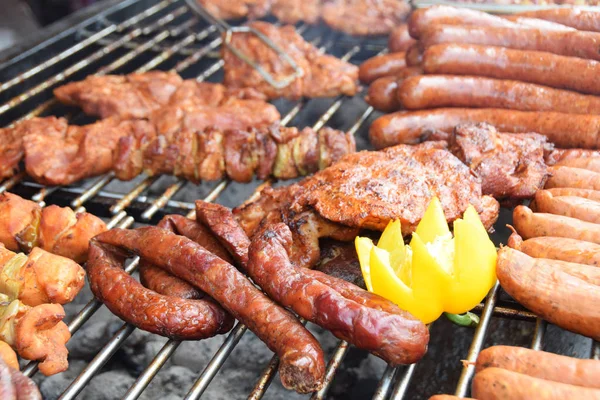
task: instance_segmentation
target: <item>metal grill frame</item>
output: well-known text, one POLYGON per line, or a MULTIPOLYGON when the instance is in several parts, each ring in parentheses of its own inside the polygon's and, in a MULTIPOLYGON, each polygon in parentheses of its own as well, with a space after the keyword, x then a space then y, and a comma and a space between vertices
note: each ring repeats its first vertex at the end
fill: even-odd
MULTIPOLYGON (((40 95, 48 96, 50 89, 64 83, 96 63, 103 64, 93 73, 132 72, 128 67, 137 57, 150 55, 150 59, 135 71, 142 72, 161 67, 172 60, 175 55, 183 57, 172 69, 181 72, 193 66, 199 61, 213 57, 215 61, 196 78, 200 81, 210 78, 222 68, 223 61, 214 57, 222 42, 217 28, 213 25, 205 25, 199 30, 194 30, 201 24, 187 8, 183 0, 150 0, 153 4, 120 23, 111 22, 111 15, 136 3, 129 0, 104 12, 94 19, 77 27, 80 41, 25 71, 0 84, 0 95, 2 99, 12 90, 25 87, 6 101, 0 101, 0 118, 40 95), (38 75, 65 62, 70 63, 62 72, 36 83, 32 83, 38 75), (106 65, 104 59, 117 52, 125 52, 106 65), (92 23, 100 23, 100 29, 91 29, 92 23)), ((160 177, 145 177, 126 194, 115 193, 105 189, 114 179, 114 174, 108 173, 82 185, 71 187, 47 187, 27 181, 25 174, 21 172, 0 184, 0 193, 16 188, 26 188, 33 193, 30 198, 43 206, 51 194, 57 192, 74 197, 69 206, 79 212, 99 198, 110 200, 108 227, 130 228, 134 223, 149 223, 158 212, 164 212, 165 208, 194 217, 194 203, 176 201, 172 199, 188 182, 178 178, 158 196, 152 197, 147 193, 160 177), (127 211, 134 202, 141 205, 143 209, 137 220, 127 211)), ((500 289, 497 283, 483 303, 475 310, 481 313, 481 320, 475 332, 466 360, 474 363, 483 345, 492 316, 535 321, 535 330, 531 345, 532 349, 541 349, 547 323, 512 303, 497 305, 500 289)), ((63 393, 61 399, 74 399, 92 378, 115 353, 136 328, 125 322, 63 393)), ((190 400, 200 398, 212 380, 247 330, 245 326, 239 322, 226 337, 221 346, 198 377, 185 398, 190 400)), ((388 367, 384 372, 373 395, 377 400, 406 398, 416 364, 403 368, 388 367)), ((169 339, 123 397, 128 400, 137 399, 181 343, 169 339)), ((345 341, 339 341, 329 361, 324 387, 312 395, 311 399, 324 399, 339 368, 350 347, 345 341)), ((262 398, 277 372, 278 358, 273 356, 256 383, 248 398, 255 400, 262 398)), ((103 304, 93 298, 67 325, 73 335, 103 304)), ((313 128, 318 130, 327 123, 349 98, 339 97, 323 110, 313 128)), ((27 112, 15 119, 20 120, 42 115, 49 115, 58 102, 51 98, 33 108, 27 107, 27 112)), ((456 387, 455 395, 466 396, 475 366, 466 364, 456 387)), ((348 60, 367 47, 373 50, 373 55, 385 49, 356 41, 341 58, 348 60)), ((297 102, 282 116, 282 124, 289 124, 311 100, 297 102)), ((222 180, 216 184, 203 200, 215 202, 231 182, 222 180)), ((354 134, 364 125, 374 111, 367 105, 349 130, 354 134)), ((326 52, 335 44, 331 41, 324 43, 318 38, 312 42, 326 52)), ((31 362, 22 371, 30 377, 37 372, 37 363, 31 362)), ((600 359, 600 344, 593 343, 592 358, 600 359)), ((125 269, 129 274, 136 270, 138 259, 134 259, 125 269)), ((10 60, 0 67, 0 73, 16 60, 10 60)), ((310 28, 306 25, 296 27, 301 34, 310 28)), ((69 118, 80 118, 80 114, 69 118)))

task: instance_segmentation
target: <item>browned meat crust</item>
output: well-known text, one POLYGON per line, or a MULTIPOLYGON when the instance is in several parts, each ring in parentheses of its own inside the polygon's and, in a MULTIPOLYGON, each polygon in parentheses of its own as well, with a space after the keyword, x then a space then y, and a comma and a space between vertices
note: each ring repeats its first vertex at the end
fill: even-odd
MULTIPOLYGON (((224 73, 224 82, 226 86, 233 88, 253 88, 263 93, 269 98, 285 97, 295 99, 302 97, 331 97, 343 94, 353 96, 358 91, 358 67, 328 55, 322 54, 317 48, 303 39, 295 30, 293 26, 277 27, 271 24, 263 22, 254 22, 250 26, 268 37, 289 55, 304 72, 303 76, 295 79, 291 84, 282 89, 277 89, 269 84, 257 71, 233 54, 227 47, 223 46, 224 73)), ((263 68, 278 80, 285 79, 294 73, 292 67, 278 56, 274 51, 254 35, 245 33, 238 33, 233 35, 231 45, 244 50, 247 56, 261 63, 263 68)))
POLYGON ((144 330, 174 339, 183 340, 192 340, 210 337, 220 333, 226 333, 233 325, 233 319, 218 305, 213 302, 204 300, 189 300, 171 296, 162 295, 145 288, 121 268, 126 258, 101 242, 113 232, 110 231, 93 239, 90 245, 89 259, 87 265, 87 270, 91 289, 95 296, 107 306, 118 317, 144 330))
POLYGON ((490 124, 483 124, 458 126, 450 137, 449 144, 450 151, 468 166, 481 180, 483 194, 492 196, 497 199, 521 199, 533 197, 536 191, 542 188, 549 174, 543 157, 554 148, 546 137, 535 133, 519 134, 506 134, 500 133, 490 124))
POLYGON ((183 81, 181 77, 175 73, 158 71, 151 71, 143 73, 135 73, 122 76, 114 75, 96 76, 92 75, 79 82, 72 82, 54 89, 54 94, 60 102, 68 105, 81 107, 86 114, 105 118, 113 116, 118 116, 124 119, 147 117, 151 111, 155 110, 167 104, 170 98, 183 81))
MULTIPOLYGON (((196 286, 213 298, 265 342, 272 351, 276 352, 281 361, 279 370, 283 385, 302 393, 315 391, 321 386, 325 370, 323 354, 318 342, 292 314, 279 307, 255 287, 247 278, 231 265, 206 250, 198 244, 186 238, 159 228, 149 227, 133 230, 113 229, 94 238, 89 262, 98 267, 98 271, 89 271, 93 292, 111 308, 119 307, 118 314, 127 319, 137 312, 136 308, 143 309, 151 306, 157 312, 165 316, 160 307, 156 307, 151 301, 141 298, 139 303, 125 304, 124 293, 137 284, 123 278, 113 279, 101 275, 105 273, 115 271, 114 264, 108 257, 114 257, 101 252, 100 243, 127 249, 136 253, 142 258, 162 268, 196 286)), ((154 329, 153 324, 149 324, 148 329, 154 329)))
POLYGON ((415 363, 423 356, 427 348, 429 334, 425 325, 387 300, 363 290, 342 280, 334 278, 320 272, 294 266, 290 261, 288 248, 292 245, 291 231, 283 224, 278 224, 267 229, 254 237, 249 252, 248 273, 269 295, 283 305, 292 309, 301 316, 329 330, 337 337, 352 343, 358 347, 372 352, 392 365, 415 363))
POLYGON ((9 250, 29 252, 36 246, 49 252, 69 258, 79 262, 84 262, 87 258, 88 244, 90 239, 96 235, 106 230, 106 225, 102 220, 86 212, 76 213, 67 207, 63 208, 53 205, 43 208, 34 202, 10 193, 2 193, 0 197, 0 214, 2 218, 0 222, 0 240, 9 250))
POLYGON ((320 260, 314 267, 314 269, 336 278, 342 279, 359 287, 366 290, 366 286, 363 277, 355 246, 353 242, 344 242, 333 240, 325 239, 320 242, 320 260))
POLYGON ((390 33, 393 28, 404 22, 410 11, 410 6, 405 2, 401 0, 334 0, 323 4, 322 14, 323 20, 334 29, 342 31, 352 35, 382 35, 390 33))
POLYGON ((272 0, 271 12, 280 22, 288 24, 295 24, 302 21, 311 24, 315 23, 319 20, 321 13, 321 6, 322 0, 304 0, 300 1, 296 0, 272 0))
MULTIPOLYGON (((144 286, 161 294, 165 295, 178 297, 186 299, 199 299, 207 296, 194 286, 162 269, 151 264, 145 260, 140 260, 139 268, 140 280, 144 286)), ((208 229, 198 222, 179 215, 167 215, 161 220, 157 226, 183 236, 187 237, 222 259, 230 263, 232 262, 231 257, 225 248, 219 244, 217 240, 208 229)))

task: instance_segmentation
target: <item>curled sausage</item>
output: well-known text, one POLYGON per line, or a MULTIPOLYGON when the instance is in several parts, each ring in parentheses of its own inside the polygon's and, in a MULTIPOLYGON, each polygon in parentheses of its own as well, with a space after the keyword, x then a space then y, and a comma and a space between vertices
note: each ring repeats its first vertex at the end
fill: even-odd
MULTIPOLYGON (((134 252, 147 261, 198 287, 214 299, 251 330, 273 351, 280 357, 281 363, 279 369, 283 385, 302 393, 315 391, 321 386, 325 370, 323 354, 318 342, 294 316, 274 303, 260 291, 237 269, 189 239, 156 227, 147 227, 134 230, 115 229, 99 235, 93 239, 90 257, 93 271, 89 271, 93 291, 111 310, 115 308, 120 316, 130 318, 144 310, 151 317, 168 318, 169 314, 164 310, 176 301, 190 302, 170 297, 159 307, 151 300, 140 297, 135 304, 127 304, 135 283, 124 283, 126 277, 112 278, 103 275, 120 271, 113 260, 108 266, 109 258, 102 251, 102 244, 127 249, 134 252)), ((156 331, 157 320, 149 324, 146 319, 135 321, 156 331)), ((215 319, 213 315, 205 320, 207 324, 214 323, 215 319)))
POLYGON ((415 363, 425 354, 429 337, 428 331, 423 323, 385 299, 365 291, 340 279, 331 277, 321 272, 295 266, 290 261, 288 250, 291 246, 292 238, 290 229, 285 224, 276 224, 255 235, 249 250, 248 273, 269 295, 283 305, 292 309, 302 317, 329 330, 337 337, 350 342, 358 347, 372 352, 392 365, 415 363))
POLYGON ((553 382, 498 368, 488 368, 475 375, 472 387, 472 394, 476 399, 497 400, 503 399, 520 400, 538 399, 544 400, 580 399, 600 400, 600 390, 553 382))
POLYGON ((567 8, 554 8, 523 12, 516 15, 521 16, 541 19, 572 27, 579 30, 600 32, 600 14, 596 11, 588 11, 573 7, 569 7, 567 8))
POLYGON ((500 368, 536 378, 573 385, 600 389, 600 382, 597 378, 600 374, 600 360, 584 360, 541 351, 537 351, 525 348, 512 346, 493 346, 484 350, 478 355, 476 363, 476 373, 488 368, 500 368))
POLYGON ((596 201, 600 201, 600 191, 593 190, 589 189, 567 188, 546 188, 546 190, 555 196, 574 196, 581 197, 596 201))
POLYGON ((558 260, 594 266, 600 266, 600 245, 593 243, 569 238, 545 236, 532 238, 524 240, 515 232, 509 238, 508 245, 513 248, 535 258, 542 258, 558 260))
POLYGON ((503 80, 474 76, 430 75, 422 75, 408 78, 403 81, 398 90, 401 105, 407 109, 420 109, 450 107, 485 108, 498 108, 528 111, 552 111, 577 114, 600 114, 600 97, 585 95, 569 91, 551 88, 530 83, 508 80, 503 80))
POLYGON ((429 27, 420 35, 419 42, 423 49, 436 44, 449 43, 461 43, 503 47, 524 50, 542 51, 561 55, 594 60, 600 60, 600 54, 597 48, 600 41, 600 33, 593 32, 575 31, 546 30, 532 29, 522 26, 510 27, 440 25, 434 25, 429 27))
POLYGON ((587 189, 600 190, 600 173, 584 169, 565 166, 559 166, 561 165, 549 167, 549 171, 551 175, 546 184, 546 188, 553 188, 562 187, 587 189))
POLYGON ((600 299, 600 269, 590 266, 555 260, 533 258, 521 252, 508 247, 504 247, 499 250, 496 270, 499 281, 503 289, 518 302, 542 318, 563 328, 592 338, 596 340, 600 339, 600 313, 598 309, 598 303, 600 299))
POLYGON ((407 24, 401 24, 393 30, 390 34, 388 42, 388 48, 391 53, 402 52, 406 51, 412 44, 417 43, 414 39, 410 37, 407 24))
POLYGON ((233 319, 217 304, 203 300, 188 300, 175 297, 162 295, 145 288, 122 269, 124 258, 102 243, 103 235, 92 240, 90 247, 90 256, 87 266, 91 289, 95 296, 105 304, 111 311, 122 319, 144 330, 174 339, 180 340, 184 339, 191 340, 206 338, 229 331, 233 324, 233 319))
POLYGON ((600 94, 600 62, 576 57, 570 57, 539 51, 530 51, 471 44, 450 43, 430 46, 423 53, 423 68, 428 74, 476 75, 499 79, 507 79, 538 84, 561 89, 567 89, 589 94, 600 94))
POLYGON ((600 244, 600 224, 593 223, 582 221, 578 219, 564 216, 545 213, 535 213, 526 206, 517 206, 513 212, 513 223, 519 235, 526 239, 543 236, 552 236, 563 237, 592 242, 600 244))
POLYGON ((535 199, 536 211, 540 212, 566 216, 598 224, 600 221, 600 202, 580 197, 572 196, 555 196, 549 191, 541 190, 535 193, 535 199))
POLYGON ((394 75, 399 71, 406 67, 406 58, 404 52, 399 52, 397 53, 392 53, 380 55, 371 58, 362 63, 359 68, 359 77, 362 82, 369 83, 381 77, 394 75))
POLYGON ((495 126, 500 132, 519 133, 536 132, 544 135, 558 147, 595 149, 600 148, 600 117, 593 115, 580 115, 551 112, 533 112, 499 109, 485 109, 441 108, 441 109, 391 113, 380 117, 372 123, 369 132, 370 141, 377 148, 382 148, 399 144, 415 144, 427 139, 434 140, 447 140, 456 126, 463 124, 475 124, 485 122, 495 126))

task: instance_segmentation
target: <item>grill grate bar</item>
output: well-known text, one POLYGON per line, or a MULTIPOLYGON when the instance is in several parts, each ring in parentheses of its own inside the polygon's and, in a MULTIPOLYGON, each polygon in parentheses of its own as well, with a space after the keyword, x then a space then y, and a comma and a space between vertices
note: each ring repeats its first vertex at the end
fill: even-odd
POLYGON ((497 282, 488 295, 479 323, 477 327, 466 359, 467 363, 463 368, 456 390, 455 395, 459 397, 465 397, 467 393, 469 384, 475 369, 473 364, 482 348, 489 325, 493 313, 493 309, 497 300, 499 288, 499 283, 497 282))
POLYGON ((382 377, 379 382, 378 386, 372 398, 374 400, 383 400, 386 398, 389 391, 391 387, 391 384, 399 369, 388 364, 382 375, 382 377))
MULTIPOLYGON (((70 76, 86 67, 122 46, 125 43, 139 36, 145 32, 151 32, 156 30, 184 14, 187 9, 184 7, 180 7, 172 13, 168 14, 146 28, 138 27, 120 39, 97 51, 62 71, 53 77, 37 85, 23 93, 15 97, 0 107, 0 115, 56 84, 63 81, 70 76)), ((160 40, 152 39, 129 53, 137 55, 149 47, 163 40, 170 35, 170 31, 163 31, 159 34, 160 40)), ((43 104, 44 108, 37 107, 34 112, 39 109, 43 111, 56 102, 55 100, 50 100, 47 105, 43 104)), ((99 74, 105 73, 106 66, 99 74)), ((39 115, 31 113, 28 115, 39 115)), ((122 63, 128 62, 128 59, 122 63)))
POLYGON ((547 322, 540 318, 536 318, 536 324, 534 334, 534 339, 533 337, 531 348, 534 350, 542 350, 543 345, 543 341, 547 325, 547 322))
POLYGON ((166 0, 147 9, 124 22, 118 25, 113 24, 90 36, 84 40, 58 54, 21 74, 0 85, 0 93, 9 88, 23 82, 27 79, 37 74, 66 59, 72 55, 89 46, 96 43, 101 43, 101 39, 113 33, 122 31, 138 23, 142 20, 155 14, 177 0, 166 0))
POLYGON ((311 398, 311 400, 324 400, 326 396, 337 371, 339 368, 346 354, 349 349, 349 343, 345 341, 340 341, 328 365, 324 381, 324 385, 319 391, 315 392, 311 398))

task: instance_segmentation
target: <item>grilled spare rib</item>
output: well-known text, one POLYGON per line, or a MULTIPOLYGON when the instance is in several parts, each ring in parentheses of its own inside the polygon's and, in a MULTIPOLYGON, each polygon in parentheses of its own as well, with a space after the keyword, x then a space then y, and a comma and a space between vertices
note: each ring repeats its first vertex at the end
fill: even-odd
POLYGON ((334 29, 342 31, 352 35, 382 35, 390 33, 391 30, 405 21, 410 11, 410 7, 407 2, 400 0, 333 0, 324 4, 322 10, 322 16, 324 21, 334 29))
POLYGON ((200 130, 190 129, 183 125, 176 133, 160 134, 149 140, 139 140, 132 136, 121 139, 116 155, 114 168, 118 178, 124 180, 132 179, 143 171, 150 175, 169 174, 185 178, 194 182, 205 180, 216 180, 225 177, 238 182, 250 182, 255 175, 261 180, 272 176, 279 179, 289 179, 309 174, 330 165, 345 155, 356 150, 352 135, 329 128, 324 128, 317 132, 309 128, 302 129, 274 126, 263 128, 225 130, 212 128, 200 130))
POLYGON ((519 199, 532 198, 536 191, 542 188, 549 174, 544 158, 554 147, 545 136, 535 133, 513 134, 500 133, 490 124, 483 124, 458 126, 450 137, 449 142, 449 150, 468 166, 481 180, 483 194, 492 196, 498 199, 519 199))
MULTIPOLYGON (((264 22, 254 22, 249 25, 268 37, 290 56, 303 71, 303 76, 297 78, 289 85, 281 89, 277 89, 266 82, 259 72, 232 53, 227 47, 223 47, 222 54, 224 62, 224 84, 230 88, 253 88, 263 93, 269 98, 285 97, 295 99, 302 97, 330 97, 342 94, 352 96, 358 91, 358 67, 330 55, 323 54, 314 46, 303 39, 295 30, 293 26, 280 27, 264 22)), ((283 59, 255 35, 247 33, 234 33, 231 42, 232 46, 243 50, 247 56, 258 63, 277 80, 282 80, 292 75, 294 71, 290 64, 283 59)))
POLYGON ((391 219, 401 219, 404 235, 414 231, 432 197, 436 196, 440 199, 448 222, 452 222, 463 214, 469 204, 474 205, 486 227, 491 227, 498 217, 499 203, 490 196, 483 195, 480 182, 460 160, 443 148, 445 143, 428 142, 417 146, 400 145, 380 151, 365 151, 344 156, 340 161, 294 185, 276 189, 266 188, 255 198, 234 210, 236 217, 248 235, 252 236, 262 228, 284 222, 290 227, 295 240, 290 255, 295 265, 312 266, 319 256, 319 238, 329 237, 339 240, 353 240, 359 228, 382 231, 391 219))
POLYGON ((81 107, 86 114, 103 118, 117 116, 122 119, 141 118, 147 118, 155 111, 168 106, 203 106, 214 107, 224 105, 232 99, 265 100, 264 96, 258 92, 251 89, 245 90, 230 90, 220 84, 215 83, 201 82, 194 80, 184 80, 174 72, 152 71, 143 73, 134 73, 122 76, 118 75, 89 76, 82 81, 68 83, 55 89, 54 94, 60 102, 68 105, 81 107))

